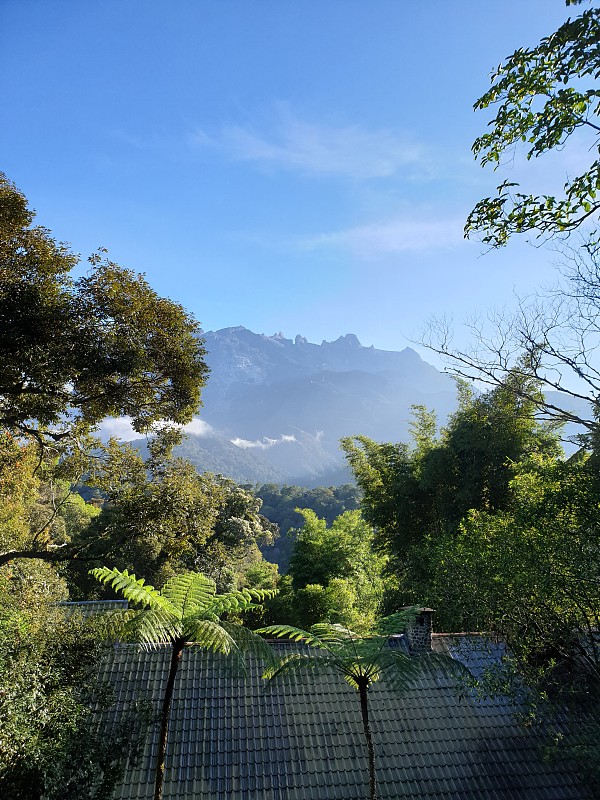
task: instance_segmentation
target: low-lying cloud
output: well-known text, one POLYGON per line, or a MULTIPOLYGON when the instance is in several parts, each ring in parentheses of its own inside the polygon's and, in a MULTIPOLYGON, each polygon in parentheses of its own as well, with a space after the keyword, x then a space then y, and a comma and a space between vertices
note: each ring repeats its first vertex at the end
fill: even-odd
POLYGON ((260 449, 265 450, 277 445, 285 443, 293 443, 297 442, 296 436, 282 434, 279 438, 275 439, 267 437, 264 437, 260 440, 251 441, 237 437, 231 440, 231 443, 242 449, 260 449))
MULTIPOLYGON (((142 438, 141 434, 133 429, 131 417, 125 416, 117 418, 108 418, 103 421, 100 427, 99 433, 102 439, 114 438, 123 441, 130 441, 142 438)), ((192 421, 181 428, 186 433, 201 437, 213 435, 214 429, 209 424, 195 416, 192 421)))

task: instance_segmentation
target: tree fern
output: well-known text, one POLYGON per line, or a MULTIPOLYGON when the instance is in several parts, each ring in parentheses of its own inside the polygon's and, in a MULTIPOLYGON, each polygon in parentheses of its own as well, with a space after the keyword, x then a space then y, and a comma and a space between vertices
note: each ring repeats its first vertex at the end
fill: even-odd
POLYGON ((279 638, 283 637, 308 645, 313 651, 288 654, 268 665, 262 676, 270 681, 285 675, 299 678, 302 674, 330 672, 339 675, 358 693, 364 732, 368 751, 370 791, 371 800, 376 800, 377 792, 373 743, 370 728, 368 708, 368 689, 384 676, 395 690, 402 691, 409 689, 423 672, 429 668, 441 668, 447 672, 466 671, 463 667, 448 657, 430 653, 420 656, 413 656, 388 648, 389 636, 415 621, 419 610, 413 608, 381 619, 372 633, 364 636, 359 636, 352 631, 338 624, 319 623, 307 631, 287 625, 274 625, 259 629, 258 633, 279 638))
POLYGON ((159 591, 126 572, 104 567, 92 570, 91 574, 103 583, 111 585, 115 591, 140 608, 122 615, 123 623, 116 628, 119 637, 129 640, 136 639, 146 648, 169 642, 172 648, 170 667, 163 698, 159 744, 156 760, 154 800, 161 800, 163 793, 165 761, 169 718, 177 671, 185 646, 194 646, 236 657, 237 664, 243 664, 245 652, 250 651, 265 658, 269 648, 260 637, 241 625, 220 618, 227 614, 237 614, 255 607, 254 601, 272 596, 273 592, 249 589, 217 595, 214 582, 203 574, 191 572, 175 576, 159 591))

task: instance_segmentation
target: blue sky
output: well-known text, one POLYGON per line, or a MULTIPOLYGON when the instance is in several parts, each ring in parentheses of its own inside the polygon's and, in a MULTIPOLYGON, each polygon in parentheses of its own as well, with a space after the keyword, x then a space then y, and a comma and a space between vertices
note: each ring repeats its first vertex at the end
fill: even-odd
MULTIPOLYGON (((84 256, 104 245, 115 262, 145 273, 155 289, 187 306, 208 330, 241 324, 257 332, 302 335, 316 342, 353 331, 365 345, 401 350, 432 316, 446 315, 459 322, 474 313, 514 302, 514 292, 526 293, 553 279, 554 253, 516 241, 502 251, 483 255, 479 244, 461 239, 465 215, 480 197, 493 193, 499 176, 474 164, 469 148, 490 117, 472 110, 473 101, 488 87, 490 71, 517 47, 534 44, 569 15, 561 0, 432 0, 426 3, 403 0, 89 0, 1 0, 0 5, 0 145, 2 168, 27 196, 40 222, 84 256)), ((560 182, 587 159, 584 145, 527 166, 518 155, 506 175, 530 188, 560 182)))

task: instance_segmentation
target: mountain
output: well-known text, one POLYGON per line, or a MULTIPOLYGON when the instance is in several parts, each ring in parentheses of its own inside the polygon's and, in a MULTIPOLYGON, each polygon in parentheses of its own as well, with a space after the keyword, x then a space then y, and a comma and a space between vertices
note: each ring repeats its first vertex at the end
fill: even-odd
POLYGON ((363 346, 354 334, 347 334, 332 342, 311 343, 301 336, 289 340, 280 333, 270 336, 254 333, 242 326, 204 333, 210 377, 203 394, 200 433, 190 434, 181 451, 201 469, 225 473, 240 482, 283 482, 310 485, 346 482, 350 476, 339 448, 339 437, 360 434, 379 440, 398 441, 407 439, 411 404, 422 404, 437 411, 442 421, 455 406, 456 393, 453 381, 424 361, 410 347, 396 353, 363 346))

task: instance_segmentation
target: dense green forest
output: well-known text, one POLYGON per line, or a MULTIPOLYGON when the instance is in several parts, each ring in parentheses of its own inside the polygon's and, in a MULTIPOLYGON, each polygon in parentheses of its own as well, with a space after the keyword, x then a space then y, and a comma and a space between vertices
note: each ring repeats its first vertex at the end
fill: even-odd
POLYGON ((331 525, 337 517, 347 511, 357 510, 360 505, 360 491, 355 484, 345 484, 341 486, 319 487, 311 489, 295 486, 268 484, 264 484, 255 487, 247 486, 243 488, 253 489, 254 493, 262 502, 261 513, 278 526, 279 536, 271 543, 260 546, 263 554, 269 561, 277 563, 282 574, 287 572, 298 530, 303 525, 304 519, 299 509, 308 509, 331 525))
MULTIPOLYGON (((96 680, 105 640, 101 622, 60 603, 114 597, 116 590, 155 609, 158 634, 183 649, 189 636, 201 635, 198 615, 186 616, 187 590, 198 583, 195 604, 226 643, 228 626, 338 624, 362 636, 375 629, 378 619, 410 604, 435 607, 438 630, 483 633, 506 642, 508 655, 496 672, 482 676, 478 690, 521 697, 526 683, 529 717, 551 722, 554 707, 582 721, 600 709, 600 430, 598 424, 598 373, 594 352, 600 321, 600 256, 597 232, 587 233, 551 299, 560 301, 545 316, 524 305, 508 327, 510 335, 485 357, 453 351, 444 339, 436 349, 454 359, 457 373, 480 379, 479 389, 459 379, 459 407, 441 428, 426 407, 414 407, 411 442, 378 443, 358 433, 341 442, 357 484, 308 490, 290 486, 240 486, 224 477, 200 473, 172 452, 198 405, 207 376, 199 325, 181 306, 156 294, 144 279, 97 253, 84 271, 75 255, 35 221, 25 198, 6 177, 0 178, 0 588, 0 791, 15 800, 108 800, 127 763, 138 754, 157 711, 143 706, 116 719, 111 689, 96 680), (93 434, 103 418, 129 414, 138 433, 149 435, 148 458, 116 440, 103 445, 93 434), (577 418, 542 393, 551 386, 591 401, 590 418, 577 418), (574 455, 566 457, 561 446, 562 426, 575 420, 585 426, 574 455), (570 369, 583 389, 565 379, 570 369)), ((532 157, 561 145, 597 111, 597 90, 554 90, 566 78, 596 76, 600 11, 591 8, 533 51, 518 51, 499 72, 478 106, 498 108, 490 132, 476 141, 475 152, 487 163, 523 139, 532 157), (531 104, 544 96, 541 110, 531 104)), ((594 161, 584 175, 567 184, 565 198, 531 196, 499 187, 499 197, 481 201, 470 216, 466 229, 492 247, 504 245, 512 235, 534 230, 550 236, 577 228, 598 210, 599 162, 594 161)), ((598 780, 598 727, 581 725, 581 736, 570 754, 591 781, 598 780)))

